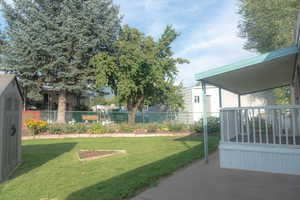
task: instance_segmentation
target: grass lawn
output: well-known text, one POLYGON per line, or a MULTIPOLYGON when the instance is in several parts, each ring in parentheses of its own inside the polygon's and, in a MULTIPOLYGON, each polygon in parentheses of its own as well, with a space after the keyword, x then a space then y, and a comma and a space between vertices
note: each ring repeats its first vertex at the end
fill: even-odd
MULTIPOLYGON (((186 137, 164 137, 142 138, 104 138, 82 139, 59 139, 23 141, 23 158, 24 164, 18 168, 11 180, 0 185, 0 200, 38 200, 45 198, 63 200, 106 200, 125 199, 133 196, 143 189, 149 186, 155 185, 160 177, 170 174, 177 169, 186 165, 194 160, 203 157, 203 147, 200 136, 190 136, 186 137), (121 154, 96 160, 85 162, 80 162, 77 158, 76 153, 81 149, 85 150, 88 149, 95 150, 100 149, 127 150, 127 154, 121 154)), ((215 151, 218 139, 214 136, 210 136, 210 151, 215 151)))

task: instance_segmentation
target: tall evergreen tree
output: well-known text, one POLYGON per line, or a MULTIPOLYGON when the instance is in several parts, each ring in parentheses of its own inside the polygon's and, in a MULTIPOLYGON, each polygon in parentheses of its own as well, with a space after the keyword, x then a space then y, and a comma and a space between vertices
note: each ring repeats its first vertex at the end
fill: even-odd
POLYGON ((2 11, 6 20, 7 26, 5 32, 7 42, 3 50, 5 57, 5 65, 9 67, 6 70, 16 73, 21 81, 25 90, 32 90, 39 91, 48 85, 52 86, 59 94, 58 107, 58 122, 65 122, 66 94, 80 92, 90 87, 94 81, 94 69, 88 63, 91 57, 100 52, 108 52, 113 50, 113 45, 118 36, 120 24, 119 8, 112 4, 112 0, 13 0, 13 4, 8 4, 5 0, 1 0, 2 11))

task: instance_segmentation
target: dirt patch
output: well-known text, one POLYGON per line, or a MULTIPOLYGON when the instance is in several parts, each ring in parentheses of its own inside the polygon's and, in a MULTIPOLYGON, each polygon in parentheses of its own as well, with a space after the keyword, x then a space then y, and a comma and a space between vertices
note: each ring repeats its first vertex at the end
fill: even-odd
POLYGON ((106 157, 112 156, 117 154, 126 153, 126 151, 124 150, 81 150, 77 153, 79 161, 86 161, 93 160, 106 157))

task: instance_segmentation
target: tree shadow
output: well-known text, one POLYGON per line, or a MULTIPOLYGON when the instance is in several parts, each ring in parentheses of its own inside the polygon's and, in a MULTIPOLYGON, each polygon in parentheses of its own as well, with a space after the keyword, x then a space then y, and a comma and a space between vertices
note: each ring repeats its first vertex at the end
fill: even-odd
MULTIPOLYGON (((161 177, 166 176, 172 174, 175 170, 183 167, 191 163, 195 160, 203 157, 203 145, 197 145, 183 152, 178 153, 163 159, 127 172, 107 180, 88 187, 81 189, 70 194, 67 198, 67 200, 104 200, 123 199, 127 199, 136 195, 148 187, 156 185, 158 181, 161 177)), ((210 152, 215 151, 217 144, 212 144, 217 141, 211 140, 209 150, 210 152)), ((199 136, 198 139, 199 142, 199 136)))
POLYGON ((64 153, 70 151, 74 148, 77 143, 56 143, 54 144, 46 144, 30 145, 26 145, 22 146, 22 163, 11 176, 10 179, 12 179, 22 175, 54 159, 64 153))

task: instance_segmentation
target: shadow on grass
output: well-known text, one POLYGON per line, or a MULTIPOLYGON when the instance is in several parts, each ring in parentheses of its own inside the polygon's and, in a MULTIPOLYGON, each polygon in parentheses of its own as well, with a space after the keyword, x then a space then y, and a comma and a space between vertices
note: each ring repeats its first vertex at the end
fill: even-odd
MULTIPOLYGON (((72 193, 67 197, 67 200, 115 200, 126 199, 134 196, 146 188, 150 186, 154 186, 158 182, 159 178, 172 174, 175 170, 183 167, 187 165, 195 160, 203 157, 203 145, 197 145, 187 150, 173 155, 163 159, 144 166, 140 167, 107 180, 91 186, 72 193)), ((217 139, 212 137, 210 139, 209 152, 215 151, 217 144, 217 139)), ((199 135, 198 140, 199 142, 199 135)))
POLYGON ((77 143, 56 143, 54 144, 46 144, 30 145, 26 145, 22 146, 22 163, 20 167, 15 171, 11 177, 12 179, 17 177, 30 171, 54 159, 64 153, 67 152, 71 151, 77 143))

